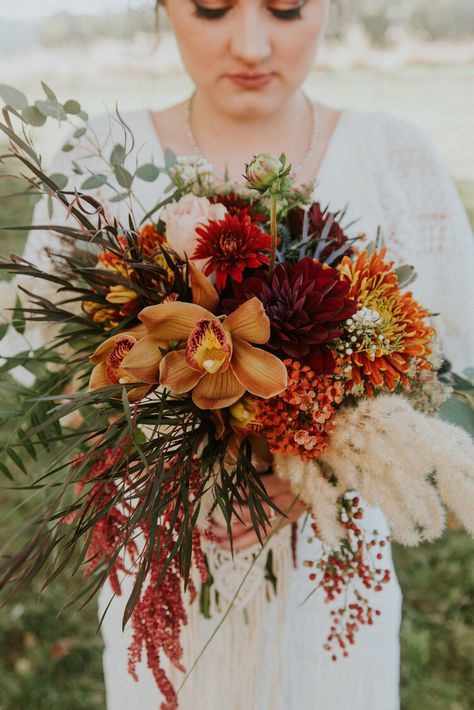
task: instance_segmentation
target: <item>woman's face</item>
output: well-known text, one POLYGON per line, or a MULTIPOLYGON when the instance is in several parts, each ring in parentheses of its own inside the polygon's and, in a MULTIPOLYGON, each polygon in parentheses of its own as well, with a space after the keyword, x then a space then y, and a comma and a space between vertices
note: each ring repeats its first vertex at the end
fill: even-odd
POLYGON ((198 89, 222 111, 243 118, 271 113, 300 87, 313 65, 317 46, 324 32, 331 0, 166 0, 166 7, 186 69, 198 89), (259 76, 239 78, 239 74, 259 76))

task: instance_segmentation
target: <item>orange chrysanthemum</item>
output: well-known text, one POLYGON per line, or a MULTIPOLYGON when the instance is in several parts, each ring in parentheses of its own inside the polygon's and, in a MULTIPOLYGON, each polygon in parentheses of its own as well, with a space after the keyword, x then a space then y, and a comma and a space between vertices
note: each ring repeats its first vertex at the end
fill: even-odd
MULTIPOLYGON (((165 239, 154 224, 147 224, 137 231, 138 244, 142 254, 149 256, 162 255, 157 246, 164 243, 165 239)), ((123 256, 115 252, 106 251, 99 254, 98 258, 100 263, 107 268, 113 270, 117 270, 121 273, 123 266, 123 256)), ((124 255, 128 252, 130 247, 129 243, 125 237, 119 235, 118 242, 124 255)))
POLYGON ((411 358, 418 357, 423 367, 430 368, 426 358, 431 353, 430 342, 435 331, 426 323, 429 312, 421 307, 410 292, 401 292, 392 261, 385 261, 386 247, 372 254, 362 251, 355 262, 346 256, 341 263, 340 270, 351 286, 349 296, 356 300, 358 308, 356 314, 346 321, 345 331, 339 346, 340 353, 351 367, 348 382, 349 390, 365 392, 371 397, 375 390, 386 386, 391 392, 399 382, 407 384, 406 376, 411 358))
MULTIPOLYGON (((138 312, 142 306, 140 300, 132 285, 117 284, 108 286, 105 296, 110 308, 94 301, 88 301, 84 303, 84 309, 94 321, 105 325, 105 331, 117 326, 121 318, 129 316, 138 312)), ((124 236, 119 236, 117 240, 121 250, 113 251, 103 251, 98 256, 99 266, 127 279, 132 283, 138 279, 135 270, 127 264, 127 259, 130 255, 130 244, 124 236)), ((164 236, 159 232, 154 224, 147 224, 137 231, 137 247, 143 256, 150 258, 162 268, 167 269, 167 264, 158 246, 165 243, 164 236)))
POLYGON ((306 458, 314 458, 325 452, 333 426, 332 418, 344 395, 344 386, 341 380, 342 376, 341 361, 337 361, 335 371, 329 375, 315 374, 309 367, 297 361, 285 360, 288 372, 288 385, 286 391, 268 400, 254 399, 256 410, 254 417, 259 426, 260 431, 265 437, 273 454, 297 455, 306 458))

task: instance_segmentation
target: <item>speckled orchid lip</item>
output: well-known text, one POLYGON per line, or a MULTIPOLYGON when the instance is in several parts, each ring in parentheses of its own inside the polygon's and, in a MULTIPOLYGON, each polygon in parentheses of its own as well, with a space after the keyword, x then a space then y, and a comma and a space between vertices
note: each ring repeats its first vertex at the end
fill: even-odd
POLYGON ((185 359, 187 364, 193 369, 199 372, 207 372, 210 374, 214 374, 220 370, 225 371, 229 366, 232 353, 232 343, 230 334, 225 330, 220 322, 216 319, 201 319, 196 325, 189 337, 187 347, 185 351, 185 359))
MULTIPOLYGON (((138 383, 142 380, 136 377, 131 373, 123 368, 123 363, 128 355, 140 342, 139 338, 137 337, 138 333, 122 333, 111 337, 106 340, 98 347, 90 358, 91 362, 95 365, 90 376, 89 387, 92 390, 116 384, 123 384, 138 383)), ((148 387, 133 388, 129 392, 129 399, 133 400, 141 398, 146 392, 148 387)))

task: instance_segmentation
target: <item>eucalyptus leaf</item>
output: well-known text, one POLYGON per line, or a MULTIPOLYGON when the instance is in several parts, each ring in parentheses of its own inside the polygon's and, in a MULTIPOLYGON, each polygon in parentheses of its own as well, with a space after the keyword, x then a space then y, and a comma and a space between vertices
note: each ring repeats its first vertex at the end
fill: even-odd
POLYGON ((34 102, 36 107, 43 115, 51 117, 60 120, 66 120, 67 116, 64 110, 60 104, 54 101, 50 100, 43 101, 39 100, 34 102))
POLYGON ((60 190, 64 189, 67 185, 68 181, 68 177, 66 175, 59 173, 55 173, 50 176, 50 180, 51 180, 57 185, 60 190))
POLYGON ((128 191, 126 192, 120 193, 116 195, 108 201, 112 203, 116 203, 120 202, 129 197, 129 193, 128 191))
POLYGON ((89 117, 87 113, 83 110, 81 110, 78 115, 78 117, 82 119, 85 122, 87 122, 89 117))
POLYGON ((402 265, 395 269, 395 274, 400 288, 404 288, 408 286, 416 280, 417 274, 414 267, 410 265, 402 265))
POLYGON ((22 116, 25 122, 35 127, 40 127, 46 123, 47 117, 35 106, 28 106, 21 111, 22 116))
POLYGON ((65 152, 70 152, 74 150, 74 145, 71 144, 71 143, 67 143, 62 146, 62 151, 65 152))
POLYGON ((121 144, 116 144, 113 148, 110 155, 110 164, 115 167, 116 166, 122 166, 125 158, 125 147, 121 144))
POLYGON ((165 154, 165 166, 167 171, 168 171, 176 164, 177 160, 176 154, 170 149, 166 147, 165 154))
POLYGON ((472 382, 464 377, 456 373, 452 373, 452 384, 455 390, 462 391, 471 391, 474 386, 472 382))
POLYGON ((44 91, 48 99, 49 100, 53 102, 57 103, 57 98, 55 94, 51 88, 43 81, 41 81, 41 84, 44 91))
POLYGON ((5 336, 8 329, 9 325, 8 323, 1 323, 0 326, 0 340, 2 340, 5 336))
POLYGON ((96 174, 86 179, 81 185, 81 189, 89 190, 90 189, 95 189, 100 187, 104 185, 107 181, 107 176, 102 174, 96 174))
POLYGON ((79 139, 84 136, 87 131, 87 129, 86 127, 83 127, 76 129, 73 134, 73 136, 75 139, 79 139))
POLYGON ((83 175, 84 173, 83 169, 81 167, 77 162, 78 161, 73 160, 72 163, 73 168, 73 172, 77 175, 83 175))
POLYGON ((80 113, 81 109, 79 102, 75 100, 68 100, 63 104, 63 108, 66 114, 77 115, 80 113))
POLYGON ((0 84, 0 96, 6 104, 19 111, 25 110, 28 106, 28 100, 25 94, 17 89, 13 87, 6 85, 0 84))
POLYGON ((119 166, 115 166, 114 171, 115 176, 118 184, 127 190, 131 188, 133 181, 133 177, 130 172, 123 167, 119 166))
POLYGON ((463 374, 466 378, 474 383, 474 368, 472 367, 468 367, 470 368, 466 368, 463 372, 463 374))
POLYGON ((152 163, 148 163, 139 167, 136 172, 137 177, 142 180, 149 182, 152 182, 156 180, 160 173, 160 169, 152 163))
POLYGON ((465 429, 470 435, 474 437, 474 411, 471 406, 454 395, 442 405, 439 411, 440 414, 443 419, 449 422, 457 425, 465 429))

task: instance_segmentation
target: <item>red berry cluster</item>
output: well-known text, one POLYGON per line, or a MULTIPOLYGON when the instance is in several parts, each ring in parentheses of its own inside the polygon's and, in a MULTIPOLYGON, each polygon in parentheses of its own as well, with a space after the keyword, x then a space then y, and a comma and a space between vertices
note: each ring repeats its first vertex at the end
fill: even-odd
MULTIPOLYGON (((333 601, 345 591, 343 605, 331 611, 331 625, 324 648, 332 654, 332 659, 337 660, 339 652, 347 658, 349 646, 354 644, 356 632, 364 625, 373 625, 374 617, 381 614, 380 610, 372 608, 369 601, 357 587, 361 585, 365 588, 379 592, 390 580, 390 570, 380 568, 377 563, 383 558, 380 549, 386 545, 388 539, 383 537, 375 530, 369 533, 361 528, 358 522, 363 519, 363 510, 359 504, 359 498, 343 497, 340 502, 340 521, 347 531, 347 537, 337 550, 332 549, 322 555, 316 562, 309 560, 304 561, 305 566, 319 571, 309 573, 309 580, 318 582, 318 586, 324 590, 326 604, 333 601), (348 601, 351 596, 355 601, 348 601)), ((312 523, 314 538, 319 538, 317 524, 312 523)))
MULTIPOLYGON (((182 664, 183 649, 180 640, 182 626, 186 625, 188 620, 184 603, 184 593, 182 575, 182 562, 176 555, 169 563, 184 516, 184 510, 180 510, 177 516, 174 505, 170 505, 160 521, 155 538, 160 541, 160 546, 153 551, 151 566, 147 580, 148 585, 135 606, 131 618, 134 633, 129 649, 129 672, 137 680, 136 665, 140 662, 144 648, 147 655, 147 663, 165 700, 161 705, 161 710, 176 710, 178 706, 178 699, 174 688, 161 665, 161 655, 162 651, 179 671, 186 672, 182 664)), ((208 574, 200 539, 199 528, 194 528, 192 536, 192 544, 194 560, 202 582, 206 583, 208 574)), ((195 465, 191 472, 189 484, 191 508, 196 499, 200 486, 200 469, 195 465)), ((197 598, 197 591, 191 577, 187 583, 191 604, 197 598)), ((150 530, 145 522, 141 526, 148 544, 150 530)))
MULTIPOLYGON (((173 504, 167 509, 158 524, 155 537, 161 543, 150 550, 150 529, 147 520, 137 521, 137 528, 132 535, 127 525, 135 510, 119 493, 118 486, 132 483, 124 476, 113 479, 113 469, 124 452, 122 446, 115 451, 107 450, 102 456, 92 459, 90 452, 76 457, 73 465, 79 470, 84 470, 76 487, 76 493, 85 495, 89 507, 97 519, 92 528, 88 550, 86 575, 90 574, 102 561, 107 563, 115 556, 115 562, 109 574, 109 581, 115 594, 120 595, 121 591, 118 573, 132 574, 134 564, 140 552, 134 540, 140 532, 144 539, 143 555, 150 558, 150 567, 131 616, 133 635, 129 650, 129 673, 137 680, 136 667, 145 651, 148 665, 163 696, 161 710, 176 710, 178 702, 175 690, 162 666, 162 652, 166 655, 171 663, 181 671, 186 672, 181 662, 183 651, 180 641, 181 629, 188 621, 184 601, 182 560, 176 555, 169 564, 175 543, 184 519, 184 505, 177 516, 173 504), (115 504, 116 500, 121 500, 119 509, 115 504)), ((192 532, 193 560, 202 582, 207 582, 208 572, 201 544, 200 531, 196 526, 192 532)), ((201 471, 196 464, 189 473, 189 507, 193 509, 201 484, 201 471)), ((197 591, 193 580, 189 578, 188 589, 191 603, 197 598, 197 591)), ((72 524, 78 516, 78 512, 64 517, 64 522, 72 524)))
MULTIPOLYGON (((133 565, 138 555, 138 549, 134 540, 127 539, 127 520, 133 508, 123 500, 120 509, 114 505, 120 495, 117 486, 110 474, 122 455, 124 446, 119 446, 115 451, 108 449, 101 456, 93 458, 90 452, 80 454, 74 458, 72 465, 77 471, 85 467, 85 472, 81 476, 75 488, 76 496, 83 495, 85 499, 84 509, 88 509, 97 519, 92 527, 85 561, 87 565, 82 576, 87 577, 103 562, 109 563, 114 557, 114 563, 108 574, 109 581, 115 594, 119 596, 121 591, 118 573, 130 574, 126 561, 127 557, 133 565)), ((76 511, 62 519, 65 523, 72 524, 77 518, 80 512, 76 511)), ((121 481, 127 483, 125 476, 121 481)))

